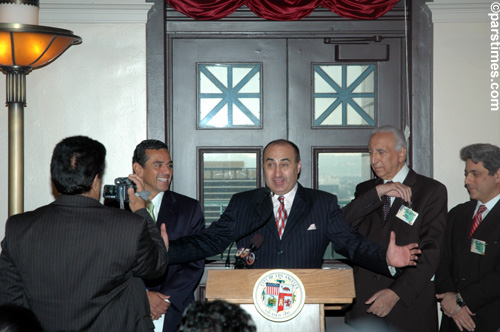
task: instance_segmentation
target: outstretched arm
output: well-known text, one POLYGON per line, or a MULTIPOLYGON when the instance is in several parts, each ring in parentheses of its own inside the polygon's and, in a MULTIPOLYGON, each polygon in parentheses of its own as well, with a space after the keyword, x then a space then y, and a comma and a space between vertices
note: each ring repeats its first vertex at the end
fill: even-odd
POLYGON ((388 266, 398 267, 413 266, 417 265, 418 256, 421 252, 417 243, 411 243, 404 246, 397 246, 395 240, 396 242, 396 235, 394 231, 391 231, 389 245, 387 250, 386 259, 388 266))

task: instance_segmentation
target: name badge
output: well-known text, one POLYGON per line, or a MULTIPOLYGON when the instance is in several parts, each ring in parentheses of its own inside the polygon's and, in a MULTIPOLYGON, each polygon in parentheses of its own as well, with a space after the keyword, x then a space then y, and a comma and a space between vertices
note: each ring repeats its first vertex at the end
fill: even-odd
POLYGON ((479 240, 475 239, 472 239, 471 242, 471 250, 469 250, 473 253, 481 255, 485 255, 485 252, 487 243, 484 241, 479 240))
POLYGON ((402 205, 396 215, 397 217, 405 222, 410 225, 413 225, 419 214, 410 208, 403 205, 402 205))

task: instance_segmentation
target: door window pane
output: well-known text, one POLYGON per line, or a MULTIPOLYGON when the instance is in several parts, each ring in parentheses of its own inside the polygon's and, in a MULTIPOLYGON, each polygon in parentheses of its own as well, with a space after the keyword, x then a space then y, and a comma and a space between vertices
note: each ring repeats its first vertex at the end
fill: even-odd
POLYGON ((313 65, 313 127, 338 126, 375 126, 375 76, 376 66, 372 64, 370 65, 313 65))
MULTIPOLYGON (((202 169, 201 182, 202 193, 201 198, 201 203, 203 207, 206 225, 207 228, 212 222, 217 221, 227 206, 233 194, 249 190, 254 189, 260 186, 260 168, 256 166, 260 164, 260 150, 256 149, 249 149, 253 152, 245 152, 241 150, 235 151, 216 151, 212 150, 208 151, 200 151, 202 169)), ((226 259, 227 252, 208 259, 226 259)), ((233 259, 237 248, 233 247, 231 254, 231 259, 233 259)))
POLYGON ((261 104, 262 100, 261 64, 198 64, 198 129, 242 128, 262 128, 261 104))
MULTIPOLYGON (((350 202, 354 197, 356 185, 371 178, 371 170, 369 153, 365 152, 319 152, 317 155, 317 188, 321 190, 329 192, 336 195, 338 199, 338 204, 342 207, 350 202)), ((334 252, 332 244, 330 244, 325 253, 324 259, 342 259, 344 257, 334 252)))

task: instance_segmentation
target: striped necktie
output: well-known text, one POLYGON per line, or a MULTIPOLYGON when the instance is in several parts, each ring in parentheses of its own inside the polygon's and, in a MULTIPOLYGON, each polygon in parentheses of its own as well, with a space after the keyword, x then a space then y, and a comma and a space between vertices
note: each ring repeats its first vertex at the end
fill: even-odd
POLYGON ((486 210, 486 206, 481 204, 477 212, 474 217, 473 221, 469 234, 469 238, 471 238, 473 234, 481 222, 482 220, 482 213, 486 210))
POLYGON ((277 227, 280 238, 281 240, 284 231, 285 225, 287 218, 287 213, 284 204, 284 197, 279 195, 278 200, 280 203, 280 205, 277 212, 276 223, 277 221, 277 227))

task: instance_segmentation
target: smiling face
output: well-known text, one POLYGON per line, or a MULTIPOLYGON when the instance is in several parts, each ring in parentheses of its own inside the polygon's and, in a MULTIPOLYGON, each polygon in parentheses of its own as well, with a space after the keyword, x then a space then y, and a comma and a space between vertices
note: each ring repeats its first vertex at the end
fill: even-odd
POLYGON ((291 191, 297 182, 301 167, 301 162, 296 160, 296 154, 294 148, 289 144, 281 142, 279 143, 275 143, 267 147, 264 153, 264 162, 263 166, 266 184, 275 195, 283 195, 291 191))
POLYGON ((467 159, 465 169, 465 186, 469 193, 471 199, 477 200, 484 204, 489 201, 500 193, 500 169, 496 171, 493 175, 489 175, 489 171, 484 167, 483 162, 474 163, 471 159, 467 159))
POLYGON ((377 132, 370 139, 368 149, 369 149, 371 166, 377 176, 385 180, 391 180, 394 178, 404 165, 406 154, 406 148, 403 147, 400 152, 396 150, 396 139, 393 133, 389 132, 377 132))
POLYGON ((150 199, 154 198, 157 194, 168 190, 173 176, 173 163, 167 149, 147 149, 146 152, 147 159, 144 168, 137 162, 133 164, 134 173, 143 179, 145 188, 145 190, 150 191, 151 193, 150 199))

